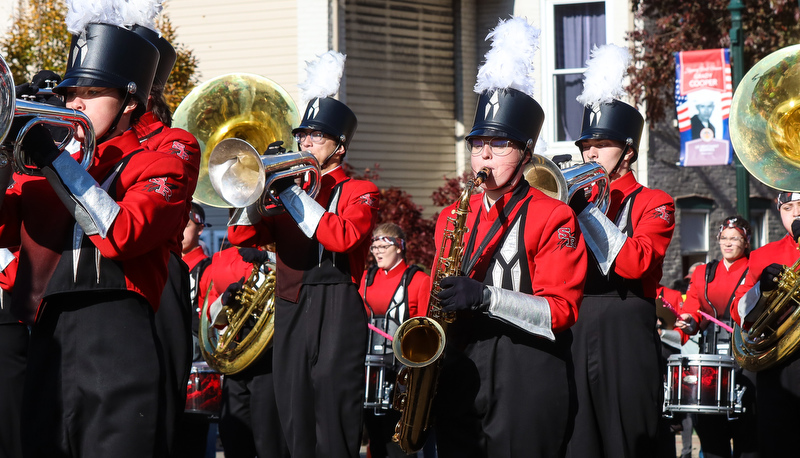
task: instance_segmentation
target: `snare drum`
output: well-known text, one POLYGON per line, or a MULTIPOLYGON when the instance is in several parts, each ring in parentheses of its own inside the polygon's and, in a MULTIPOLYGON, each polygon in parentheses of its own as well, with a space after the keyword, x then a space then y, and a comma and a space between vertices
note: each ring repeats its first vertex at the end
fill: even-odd
POLYGON ((689 354, 691 355, 671 355, 668 360, 668 371, 664 407, 664 412, 684 412, 714 414, 729 414, 742 412, 741 397, 743 393, 743 388, 737 390, 734 380, 734 360, 732 356, 720 355, 689 354))
POLYGON ((188 380, 185 410, 188 413, 193 413, 207 416, 211 419, 218 419, 221 411, 222 389, 222 375, 210 368, 206 362, 193 362, 191 372, 188 380))

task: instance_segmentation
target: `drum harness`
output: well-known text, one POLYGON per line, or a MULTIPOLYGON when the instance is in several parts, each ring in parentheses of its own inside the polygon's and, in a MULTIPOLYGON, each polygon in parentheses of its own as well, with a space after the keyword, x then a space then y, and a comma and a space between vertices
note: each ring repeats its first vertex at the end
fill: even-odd
MULTIPOLYGON (((720 334, 723 330, 715 324, 711 323, 711 329, 706 328, 701 337, 700 348, 702 354, 720 354, 731 355, 730 342, 731 338, 730 334, 726 331, 726 338, 720 338, 720 334), (724 343, 724 348, 718 348, 718 345, 724 343), (720 349, 724 353, 717 353, 720 349)), ((720 261, 713 260, 706 265, 704 292, 705 301, 710 307, 714 314, 714 318, 718 318, 716 308, 710 301, 708 297, 708 286, 714 280, 716 269, 720 261)), ((735 288, 726 305, 722 320, 728 324, 731 324, 731 318, 729 310, 735 296, 735 288)), ((748 269, 745 269, 741 277, 735 285, 739 285, 747 274, 748 269)))

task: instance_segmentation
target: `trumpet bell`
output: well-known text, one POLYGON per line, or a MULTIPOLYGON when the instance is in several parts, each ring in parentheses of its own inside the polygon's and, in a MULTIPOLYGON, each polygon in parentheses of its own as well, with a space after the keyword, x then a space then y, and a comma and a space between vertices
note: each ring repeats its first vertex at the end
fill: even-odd
POLYGON ((531 186, 538 189, 547 195, 568 204, 577 191, 583 192, 590 187, 596 187, 594 203, 602 213, 606 213, 609 205, 610 183, 608 175, 603 166, 595 162, 589 162, 572 166, 561 170, 552 160, 538 154, 534 154, 531 161, 525 168, 524 177, 531 186))
POLYGON ((748 71, 734 92, 730 110, 730 134, 735 153, 745 168, 758 180, 781 191, 800 192, 800 110, 800 45, 794 45, 779 50, 762 59, 748 71))
POLYGON ((266 211, 267 207, 282 206, 273 191, 274 184, 281 179, 304 179, 308 186, 305 192, 314 198, 319 190, 321 171, 316 158, 309 152, 305 151, 284 153, 272 155, 260 155, 254 147, 247 142, 238 138, 226 138, 219 143, 209 155, 208 164, 209 180, 217 195, 233 208, 242 208, 258 202, 260 211, 266 211))
POLYGON ((280 140, 287 142, 287 150, 293 144, 292 127, 299 124, 299 113, 294 101, 282 87, 270 79, 254 74, 239 73, 224 75, 210 80, 193 89, 177 108, 173 116, 173 126, 185 129, 197 138, 202 154, 197 187, 192 199, 207 205, 226 208, 233 206, 217 194, 209 178, 209 161, 211 153, 219 143, 228 138, 238 138, 250 143, 257 153, 264 152, 270 143, 280 140))

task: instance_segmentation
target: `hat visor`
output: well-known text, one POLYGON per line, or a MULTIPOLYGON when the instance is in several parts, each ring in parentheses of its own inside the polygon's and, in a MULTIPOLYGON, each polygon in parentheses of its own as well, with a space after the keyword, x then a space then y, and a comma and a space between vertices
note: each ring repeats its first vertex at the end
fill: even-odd
POLYGON ((507 132, 492 128, 484 127, 474 129, 465 137, 465 141, 475 137, 493 137, 506 138, 511 139, 517 141, 521 141, 515 136, 507 132))
POLYGON ((67 88, 76 87, 117 87, 109 82, 101 79, 82 77, 71 77, 65 79, 52 90, 59 95, 66 95, 67 88))

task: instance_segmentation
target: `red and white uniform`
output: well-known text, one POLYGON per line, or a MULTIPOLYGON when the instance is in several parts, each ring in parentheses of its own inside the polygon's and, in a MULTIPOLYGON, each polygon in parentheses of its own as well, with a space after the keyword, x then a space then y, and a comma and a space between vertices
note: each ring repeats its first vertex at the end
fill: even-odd
POLYGON ((662 411, 663 390, 661 356, 662 343, 656 328, 655 293, 662 276, 662 264, 675 227, 673 199, 663 191, 646 188, 637 182, 633 173, 628 173, 611 183, 609 208, 606 217, 593 205, 589 205, 578 216, 590 256, 581 315, 573 329, 574 340, 572 348, 578 397, 578 408, 573 435, 568 446, 567 458, 579 458, 635 456, 655 456, 657 427, 662 411))
MULTIPOLYGON (((756 371, 757 438, 760 457, 792 456, 796 453, 798 445, 796 436, 800 425, 800 418, 797 414, 800 409, 800 386, 797 382, 800 378, 800 360, 795 349, 794 355, 771 367, 756 371)), ((731 317, 745 330, 753 323, 744 322, 744 316, 761 297, 760 278, 763 271, 768 265, 775 263, 790 267, 797 261, 799 254, 796 244, 788 234, 781 239, 763 246, 751 252, 748 272, 743 282, 737 287, 735 298, 730 309, 731 317)))
MULTIPOLYGON (((391 306, 398 303, 397 299, 403 275, 409 267, 405 260, 401 260, 397 265, 388 270, 378 268, 371 285, 366 286, 366 275, 362 278, 360 288, 365 304, 370 306, 366 309, 377 316, 384 316, 391 306)), ((427 306, 430 295, 430 277, 422 271, 417 271, 410 280, 408 284, 408 297, 400 297, 400 302, 407 303, 407 313, 402 314, 408 317, 424 316, 427 312, 427 306)))
POLYGON ((787 266, 792 266, 797 260, 800 253, 797 249, 797 243, 793 241, 791 236, 787 234, 786 236, 779 240, 768 244, 751 252, 750 257, 748 272, 744 280, 736 290, 736 296, 731 306, 730 313, 735 322, 745 329, 749 329, 750 323, 743 323, 742 313, 744 304, 741 300, 745 294, 752 289, 759 282, 761 274, 768 265, 775 263, 787 266))
MULTIPOLYGON (((312 234, 307 236, 300 224, 287 213, 261 219, 252 226, 237 225, 229 227, 229 240, 238 246, 262 246, 274 242, 276 247, 276 303, 273 354, 274 381, 281 424, 292 456, 319 456, 325 451, 328 456, 356 456, 360 444, 364 389, 364 368, 367 340, 367 322, 362 299, 358 291, 377 214, 379 193, 377 187, 371 182, 349 179, 340 166, 321 176, 319 193, 313 201, 306 194, 302 206, 320 218, 312 234)), ((295 185, 284 192, 295 192, 295 185)))
POLYGON ((192 250, 188 253, 182 256, 182 260, 186 263, 190 271, 199 263, 208 257, 201 246, 198 246, 192 250))
POLYGON ((348 179, 342 168, 338 167, 321 177, 320 191, 315 200, 323 206, 327 204, 335 187, 341 185, 336 211, 325 211, 312 240, 298 230, 287 230, 297 225, 286 212, 271 218, 262 219, 258 224, 251 226, 230 226, 229 239, 234 245, 255 247, 275 243, 277 248, 277 296, 289 301, 297 302, 302 284, 317 281, 306 274, 319 262, 319 246, 332 253, 346 253, 351 280, 356 285, 360 284, 371 240, 369 236, 374 225, 379 197, 377 188, 372 182, 348 179))
POLYGON ((211 258, 211 262, 205 270, 199 282, 198 301, 202 305, 205 301, 207 296, 208 304, 212 303, 225 292, 228 286, 241 280, 243 276, 246 281, 253 269, 253 264, 244 261, 238 251, 238 247, 231 247, 214 254, 211 258))
POLYGON ((91 281, 73 281, 73 274, 99 277, 109 281, 102 287, 132 291, 141 295, 157 310, 167 275, 167 259, 169 251, 180 252, 180 238, 186 223, 186 206, 196 186, 198 159, 193 159, 192 155, 200 156, 196 138, 183 130, 171 129, 170 136, 173 141, 182 144, 189 156, 143 149, 135 132, 130 130, 98 146, 89 173, 98 183, 102 183, 120 161, 127 161, 108 192, 119 206, 120 210, 104 239, 98 234, 85 237, 91 242, 73 249, 74 220, 45 178, 24 176, 6 191, 4 206, 0 210, 0 246, 20 246, 20 273, 17 278, 13 309, 28 323, 33 323, 41 301, 50 295, 92 289, 91 281), (116 266, 114 275, 104 274, 105 268, 95 269, 95 253, 116 266), (84 264, 74 265, 78 251, 77 261, 81 263, 81 256, 89 269, 84 269, 84 264), (60 260, 61 275, 53 277, 60 260))
MULTIPOLYGON (((483 283, 492 293, 492 303, 486 313, 462 312, 448 328, 448 343, 435 404, 436 432, 441 453, 452 456, 501 456, 556 456, 567 437, 568 423, 574 400, 570 394, 571 365, 569 353, 570 335, 568 330, 576 321, 581 300, 584 277, 580 274, 586 267, 586 250, 573 212, 568 206, 543 194, 523 181, 487 209, 483 194, 472 195, 466 225, 469 231, 465 236, 462 269, 466 275, 483 283)), ((440 252, 446 227, 453 228, 446 220, 455 204, 440 212, 436 230, 436 253, 440 252)), ((433 264, 435 273, 438 257, 433 264)))
MULTIPOLYGON (((683 313, 690 313, 693 319, 704 328, 710 321, 700 314, 701 310, 709 315, 721 320, 726 316, 730 306, 733 302, 735 292, 748 269, 748 257, 742 257, 734 262, 730 267, 726 267, 724 261, 719 261, 716 265, 712 282, 706 283, 708 264, 698 266, 692 276, 685 300, 683 313)), ((680 329, 682 338, 684 344, 688 338, 680 329)))

